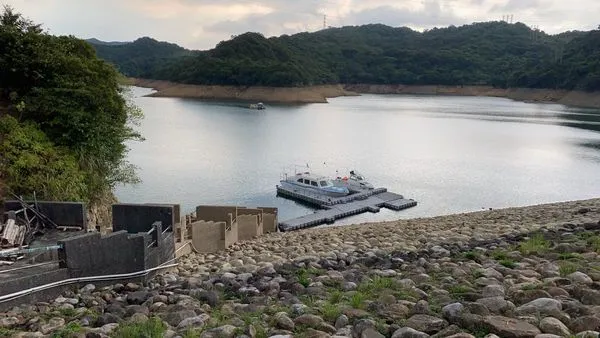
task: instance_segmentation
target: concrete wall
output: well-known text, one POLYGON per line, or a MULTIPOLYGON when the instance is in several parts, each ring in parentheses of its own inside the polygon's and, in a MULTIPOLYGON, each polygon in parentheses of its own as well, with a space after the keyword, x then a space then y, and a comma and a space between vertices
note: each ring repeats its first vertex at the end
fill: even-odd
POLYGON ((227 248, 239 241, 238 240, 238 236, 239 228, 237 222, 234 222, 231 226, 227 226, 223 227, 221 233, 224 240, 224 247, 227 248))
POLYGON ((174 224, 179 220, 175 218, 176 212, 175 205, 140 204, 114 204, 112 207, 113 227, 113 231, 125 230, 130 233, 148 232, 152 227, 152 224, 157 221, 161 222, 163 229, 173 228, 174 224))
POLYGON ((146 247, 150 241, 150 237, 142 234, 138 235, 132 235, 123 230, 102 236, 98 232, 85 234, 67 239, 58 243, 64 247, 59 250, 60 267, 68 269, 70 277, 78 277, 99 275, 120 274, 144 270, 145 264, 146 247))
POLYGON ((191 223, 192 237, 192 242, 195 249, 201 252, 214 252, 225 249, 225 242, 223 236, 223 230, 226 226, 226 222, 199 221, 191 223))
POLYGON ((237 215, 238 235, 238 240, 242 241, 245 240, 249 240, 257 236, 262 235, 262 222, 259 222, 259 215, 251 215, 246 214, 246 215, 237 215))
MULTIPOLYGON (((87 225, 86 213, 85 212, 86 208, 85 203, 73 202, 37 201, 39 211, 59 226, 74 226, 86 229, 87 225)), ((18 210, 22 209, 20 202, 13 200, 8 200, 4 202, 4 207, 5 211, 18 210)), ((24 201, 29 204, 33 204, 33 201, 24 201)))
POLYGON ((231 219, 235 220, 237 213, 237 207, 233 206, 198 206, 196 209, 196 219, 199 220, 211 221, 220 222, 230 222, 231 219), (228 215, 231 214, 231 216, 228 215))
POLYGON ((278 218, 277 214, 278 210, 277 208, 265 207, 259 207, 263 212, 263 233, 268 233, 277 232, 278 226, 278 218))

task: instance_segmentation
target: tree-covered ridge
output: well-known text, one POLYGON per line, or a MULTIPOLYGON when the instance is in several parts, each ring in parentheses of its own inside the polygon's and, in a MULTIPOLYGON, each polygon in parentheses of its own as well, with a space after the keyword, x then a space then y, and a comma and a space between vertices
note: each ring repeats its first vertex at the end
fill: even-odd
POLYGON ((30 197, 34 191, 40 198, 81 200, 93 202, 95 198, 108 192, 117 183, 135 180, 132 169, 124 160, 127 149, 123 142, 139 136, 129 127, 140 115, 124 96, 123 88, 118 84, 118 72, 111 65, 96 57, 94 49, 87 43, 74 37, 58 37, 47 34, 41 28, 5 6, 0 16, 0 106, 4 106, 0 116, 0 179, 15 193, 30 197))
POLYGON ((98 56, 114 64, 121 73, 134 77, 142 76, 161 66, 170 59, 192 54, 192 52, 172 43, 160 42, 147 37, 142 37, 130 43, 108 42, 104 42, 94 39, 87 40, 96 50, 98 56))
POLYGON ((327 29, 313 33, 304 33, 267 38, 257 33, 246 33, 220 43, 213 50, 190 52, 183 56, 177 56, 177 47, 155 41, 144 57, 156 61, 159 53, 162 62, 151 62, 153 66, 130 69, 131 64, 114 57, 127 48, 135 60, 136 43, 131 43, 129 47, 95 46, 99 56, 115 63, 126 75, 194 84, 291 86, 338 83, 346 84, 363 83, 373 84, 490 85, 502 87, 514 86, 595 90, 600 88, 594 80, 598 74, 593 46, 598 46, 597 37, 598 31, 584 32, 575 31, 552 35, 533 30, 522 23, 485 22, 457 27, 437 28, 421 33, 405 27, 395 28, 378 24, 327 29))

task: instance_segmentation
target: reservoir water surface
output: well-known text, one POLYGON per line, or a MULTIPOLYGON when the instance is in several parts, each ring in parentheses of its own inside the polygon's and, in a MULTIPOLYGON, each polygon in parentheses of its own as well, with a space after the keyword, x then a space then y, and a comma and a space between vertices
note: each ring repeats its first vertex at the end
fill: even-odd
POLYGON ((500 98, 478 97, 383 95, 331 98, 327 104, 286 105, 267 105, 267 110, 250 110, 245 104, 201 101, 192 99, 143 97, 152 90, 133 87, 134 101, 143 110, 145 117, 138 129, 147 140, 130 143, 129 161, 139 167, 140 184, 116 187, 116 196, 124 203, 180 203, 186 213, 201 204, 279 207, 279 219, 283 220, 313 212, 310 208, 276 196, 275 188, 284 172, 309 169, 332 177, 353 170, 363 173, 371 183, 419 201, 418 207, 398 212, 383 210, 375 215, 369 213, 338 221, 336 225, 439 215, 480 210, 600 197, 600 111, 568 107, 562 105, 525 103, 500 98))

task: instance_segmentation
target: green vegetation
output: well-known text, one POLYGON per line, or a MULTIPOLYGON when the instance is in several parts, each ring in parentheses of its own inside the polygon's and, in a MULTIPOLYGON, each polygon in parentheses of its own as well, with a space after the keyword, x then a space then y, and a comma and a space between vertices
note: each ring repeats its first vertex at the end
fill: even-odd
POLYGON ((125 74, 131 76, 195 84, 238 85, 297 86, 338 83, 445 85, 490 85, 498 87, 522 87, 600 90, 600 31, 570 32, 554 35, 534 31, 523 23, 485 22, 457 27, 437 28, 421 33, 405 27, 395 28, 378 24, 327 29, 312 33, 304 33, 267 38, 257 33, 244 33, 230 40, 220 42, 214 49, 206 51, 188 51, 176 45, 145 38, 123 45, 94 44, 99 56, 113 63, 125 74))
POLYGON ((320 309, 320 311, 322 318, 329 322, 334 322, 341 314, 341 310, 337 302, 331 302, 323 305, 320 309))
POLYGON ((162 338, 165 331, 167 327, 159 318, 153 317, 144 322, 138 323, 124 323, 119 326, 111 336, 115 338, 145 337, 148 338, 162 338))
POLYGON ((64 327, 59 330, 55 332, 51 335, 51 338, 67 338, 76 337, 78 333, 82 332, 82 327, 76 322, 71 322, 64 327))
POLYGON ((0 327, 0 337, 9 337, 16 333, 16 332, 17 331, 6 328, 0 327))
POLYGON ((591 236, 588 238, 586 240, 587 245, 595 251, 595 252, 600 253, 600 236, 594 235, 596 236, 591 236))
POLYGON ((567 262, 561 262, 559 265, 559 272, 562 277, 566 276, 575 272, 578 271, 579 267, 577 264, 571 262, 565 261, 567 262))
POLYGON ((561 260, 576 260, 581 259, 581 255, 577 253, 574 253, 568 252, 566 253, 560 253, 558 259, 561 260))
POLYGON ((139 139, 139 135, 130 127, 141 117, 140 111, 130 104, 125 91, 119 84, 119 75, 113 66, 97 58, 91 45, 77 38, 64 36, 58 37, 47 34, 39 26, 24 18, 9 7, 4 7, 0 13, 0 151, 3 155, 0 161, 0 178, 11 191, 29 199, 35 191, 38 198, 58 200, 77 200, 91 203, 108 194, 116 184, 136 182, 134 167, 125 162, 126 140, 139 139))
POLYGON ((547 251, 550 247, 550 243, 545 239, 543 235, 538 233, 534 235, 529 239, 525 241, 520 243, 519 249, 521 253, 525 255, 534 254, 541 254, 547 251))
POLYGON ((505 267, 512 269, 515 269, 513 268, 517 267, 517 263, 514 260, 508 259, 502 259, 504 260, 500 260, 499 263, 500 264, 505 267))

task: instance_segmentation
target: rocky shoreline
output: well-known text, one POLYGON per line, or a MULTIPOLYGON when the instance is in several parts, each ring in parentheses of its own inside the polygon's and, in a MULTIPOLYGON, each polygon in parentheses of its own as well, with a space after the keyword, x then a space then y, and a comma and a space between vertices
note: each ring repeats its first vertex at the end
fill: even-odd
POLYGON ((389 85, 353 84, 347 85, 325 85, 301 87, 267 87, 255 86, 247 87, 204 85, 193 85, 146 79, 129 78, 123 81, 123 84, 155 89, 155 93, 148 95, 154 97, 169 97, 192 98, 215 100, 232 100, 256 102, 281 103, 293 104, 298 103, 327 103, 327 99, 342 96, 356 96, 362 94, 398 94, 431 95, 478 96, 501 97, 526 102, 556 103, 571 106, 590 108, 600 108, 600 96, 598 92, 571 91, 546 89, 514 88, 503 89, 486 86, 399 85, 401 84, 389 85))
POLYGON ((244 337, 454 337, 599 337, 600 324, 600 199, 587 200, 391 222, 273 234, 238 244, 226 251, 214 254, 193 254, 181 259, 176 271, 164 274, 147 285, 129 284, 98 288, 89 285, 65 294, 54 301, 20 306, 0 315, 0 336, 27 337, 244 337))

